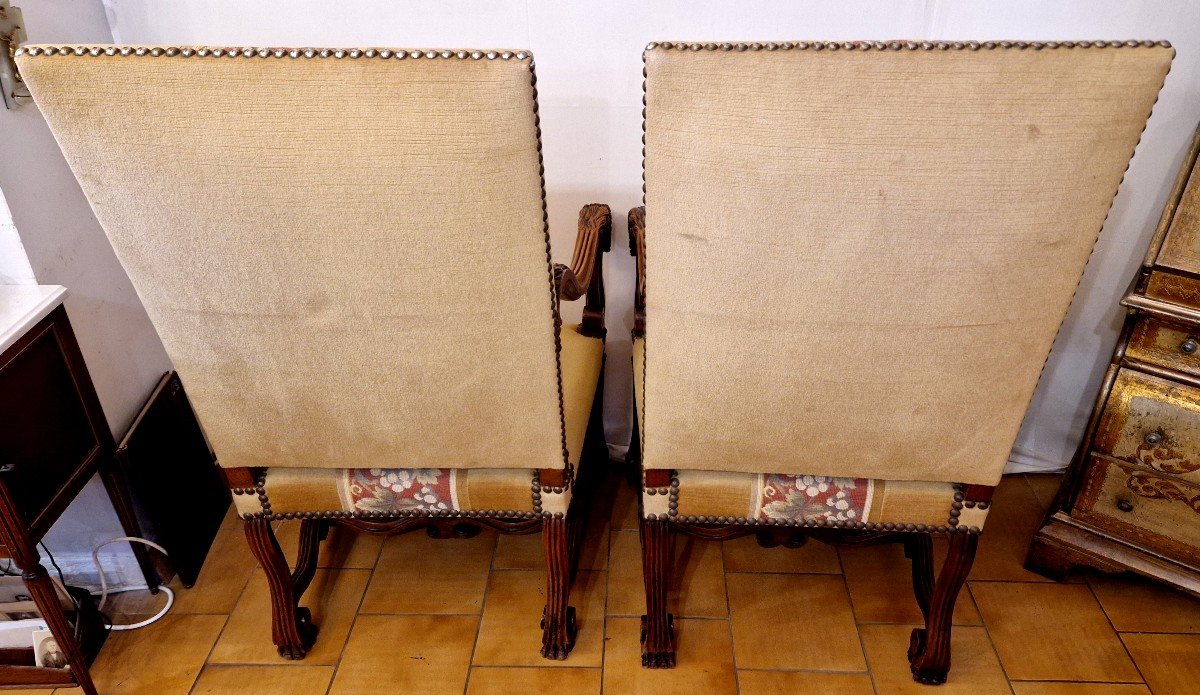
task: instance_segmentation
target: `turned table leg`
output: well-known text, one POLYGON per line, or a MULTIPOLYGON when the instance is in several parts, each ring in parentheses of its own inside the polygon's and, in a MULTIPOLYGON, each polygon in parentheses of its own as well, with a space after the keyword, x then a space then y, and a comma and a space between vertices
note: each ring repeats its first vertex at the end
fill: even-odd
MULTIPOLYGON (((97 690, 90 676, 87 661, 78 642, 75 637, 73 628, 61 606, 58 593, 46 570, 40 563, 36 550, 31 550, 27 553, 13 547, 13 563, 21 572, 21 576, 43 619, 47 624, 59 648, 65 656, 72 675, 85 695, 97 695, 97 690)), ((76 620, 83 619, 77 613, 76 620)))

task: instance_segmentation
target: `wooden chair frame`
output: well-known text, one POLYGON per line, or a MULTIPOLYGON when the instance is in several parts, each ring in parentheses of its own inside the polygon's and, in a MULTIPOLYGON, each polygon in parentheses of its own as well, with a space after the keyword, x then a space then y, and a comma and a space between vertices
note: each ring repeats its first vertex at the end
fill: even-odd
MULTIPOLYGON (((348 513, 316 512, 275 515, 259 513, 242 517, 250 549, 265 572, 271 599, 272 640, 285 659, 302 659, 315 642, 318 631, 309 609, 298 604, 316 573, 320 543, 329 528, 336 525, 364 533, 391 536, 422 528, 433 538, 471 538, 486 528, 505 534, 525 535, 541 531, 547 576, 546 606, 541 617, 543 632, 541 653, 546 659, 564 660, 574 645, 576 629, 573 607, 569 605, 569 594, 591 494, 598 465, 583 465, 583 459, 608 456, 601 428, 603 369, 593 402, 578 474, 569 463, 562 469, 539 469, 537 483, 542 488, 576 488, 567 513, 457 512, 446 515, 375 516, 367 518, 348 513), (294 569, 290 567, 271 526, 279 519, 300 519, 299 548, 294 569)), ((580 212, 577 237, 571 265, 554 264, 553 271, 557 299, 569 301, 586 298, 580 332, 586 336, 603 339, 606 333, 603 281, 603 254, 611 248, 611 214, 607 205, 589 203, 580 212)), ((223 470, 231 490, 264 495, 263 469, 232 468, 223 470)), ((555 323, 562 325, 556 309, 555 323)))
MULTIPOLYGON (((760 546, 799 548, 810 538, 830 544, 858 546, 885 543, 903 543, 905 555, 911 560, 914 594, 926 624, 912 631, 908 652, 910 668, 916 682, 934 685, 944 683, 950 667, 952 618, 955 601, 969 573, 977 548, 979 531, 949 527, 949 532, 922 525, 845 523, 827 526, 815 521, 799 522, 792 525, 713 521, 702 523, 677 520, 664 513, 650 519, 642 507, 642 498, 639 494, 639 524, 647 613, 642 618, 642 666, 649 668, 669 668, 675 666, 675 645, 673 623, 667 600, 674 560, 674 535, 678 533, 705 540, 728 540, 754 534, 760 546), (949 550, 941 571, 934 574, 932 535, 941 532, 949 538, 949 550)), ((645 335, 645 207, 635 208, 628 213, 630 253, 636 258, 634 338, 645 335)), ((642 486, 673 494, 670 469, 642 470, 642 486)), ((993 487, 970 484, 964 488, 962 504, 989 506, 993 487)), ((630 460, 641 466, 639 424, 635 413, 630 460)))

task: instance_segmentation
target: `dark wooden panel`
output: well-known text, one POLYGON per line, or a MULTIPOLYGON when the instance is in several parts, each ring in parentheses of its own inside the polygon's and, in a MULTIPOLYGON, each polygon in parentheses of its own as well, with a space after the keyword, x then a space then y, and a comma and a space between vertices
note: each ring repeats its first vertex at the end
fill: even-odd
POLYGON ((185 585, 192 586, 232 500, 177 374, 169 372, 162 378, 117 449, 117 454, 132 489, 134 502, 144 533, 167 549, 171 565, 185 585))
POLYGON ((102 445, 91 422, 59 342, 59 328, 54 322, 46 322, 31 330, 26 339, 10 349, 0 367, 0 465, 4 466, 3 479, 14 493, 13 501, 23 522, 43 532, 48 523, 35 523, 67 486, 68 501, 85 480, 69 485, 71 480, 90 468, 102 445))

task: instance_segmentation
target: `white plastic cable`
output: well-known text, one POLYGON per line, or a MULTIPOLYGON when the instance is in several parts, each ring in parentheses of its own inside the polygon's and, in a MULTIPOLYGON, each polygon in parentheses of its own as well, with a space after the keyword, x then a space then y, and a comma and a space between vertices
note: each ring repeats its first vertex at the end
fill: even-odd
MULTIPOLYGON (((119 542, 138 542, 153 548, 167 556, 166 550, 158 544, 143 538, 127 536, 110 539, 99 544, 92 552, 93 561, 98 573, 101 590, 97 610, 102 610, 106 602, 108 595, 107 581, 99 557, 99 550, 107 545, 119 542)), ((174 593, 169 587, 162 585, 158 588, 167 594, 167 600, 165 606, 155 615, 145 620, 136 623, 119 625, 114 624, 109 628, 113 631, 126 631, 145 627, 155 622, 168 613, 174 603, 174 593)))

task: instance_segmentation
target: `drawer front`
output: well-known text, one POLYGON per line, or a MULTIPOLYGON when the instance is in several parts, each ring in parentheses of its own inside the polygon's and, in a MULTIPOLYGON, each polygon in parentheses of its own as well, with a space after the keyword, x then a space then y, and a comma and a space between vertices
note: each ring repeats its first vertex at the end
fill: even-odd
POLYGON ((1122 369, 1115 380, 1093 443, 1093 450, 1195 483, 1200 483, 1200 390, 1128 369, 1122 369))
POLYGON ((1142 318, 1134 328, 1126 350, 1126 356, 1190 374, 1200 376, 1200 330, 1149 318, 1142 318))
POLYGON ((1130 542, 1184 562, 1196 563, 1200 561, 1200 487, 1137 465, 1093 456, 1078 498, 1070 516, 1103 529, 1130 542))
POLYGON ((1191 173, 1170 225, 1169 230, 1157 258, 1157 263, 1186 271, 1200 273, 1200 167, 1196 167, 1191 173))
POLYGON ((1146 289, 1146 295, 1156 299, 1197 309, 1200 309, 1200 280, 1190 277, 1158 269, 1154 269, 1151 273, 1146 289))

